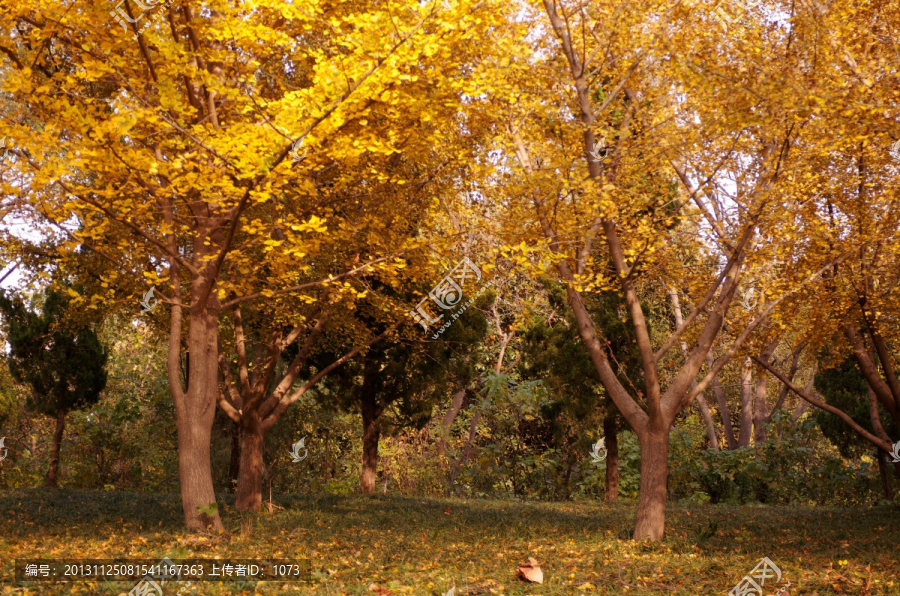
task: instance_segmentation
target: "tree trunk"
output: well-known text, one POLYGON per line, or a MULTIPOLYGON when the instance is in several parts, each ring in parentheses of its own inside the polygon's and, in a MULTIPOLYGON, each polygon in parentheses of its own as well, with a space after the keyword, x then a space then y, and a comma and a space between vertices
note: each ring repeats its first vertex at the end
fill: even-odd
POLYGON ((211 515, 200 512, 200 507, 208 507, 216 502, 211 470, 210 449, 212 430, 218 392, 218 310, 211 305, 217 305, 215 287, 210 291, 208 300, 202 304, 198 304, 206 280, 202 277, 193 279, 191 295, 194 302, 190 310, 188 338, 189 376, 183 398, 175 400, 178 435, 179 475, 183 511, 187 528, 192 530, 205 528, 224 529, 218 513, 211 515))
MULTIPOLYGON (((755 401, 753 411, 754 445, 761 445, 765 443, 766 439, 766 430, 765 425, 769 418, 766 401, 767 393, 767 371, 760 368, 757 372, 756 385, 754 393, 755 401)), ((768 344, 758 357, 769 363, 780 340, 775 340, 768 344)), ((795 373, 797 367, 792 367, 795 373)))
POLYGON ((753 414, 754 437, 753 440, 755 445, 759 446, 765 443, 766 439, 766 434, 765 423, 767 416, 766 396, 767 392, 766 375, 766 371, 760 369, 757 373, 755 392, 755 400, 753 414))
POLYGON ((665 527, 665 509, 667 493, 669 434, 670 426, 660 422, 650 423, 651 428, 641 437, 640 444, 641 452, 639 497, 634 534, 634 540, 648 539, 654 541, 663 540, 665 527))
POLYGON ((444 455, 446 451, 450 430, 454 421, 462 407, 466 392, 464 388, 452 396, 450 407, 443 417, 440 430, 441 434, 437 444, 437 450, 440 455, 444 455))
POLYGON ((603 424, 605 443, 607 451, 606 466, 606 474, 605 501, 613 502, 618 500, 619 466, 619 460, 617 438, 617 427, 614 413, 608 413, 604 419, 603 424))
POLYGON ((361 491, 366 494, 372 493, 375 488, 378 458, 378 447, 380 436, 378 421, 380 414, 374 395, 364 387, 361 398, 361 405, 363 424, 363 447, 362 458, 361 491))
POLYGON ((240 451, 241 429, 240 425, 232 420, 229 420, 231 427, 231 443, 229 469, 229 492, 234 493, 238 482, 240 461, 240 451))
MULTIPOLYGON (((804 415, 808 409, 809 403, 805 400, 801 398, 798 398, 798 402, 791 416, 791 428, 795 428, 800 417, 804 415)), ((808 394, 812 394, 814 390, 814 385, 815 377, 818 367, 818 362, 814 362, 809 381, 807 383, 805 390, 808 394)))
POLYGON ((263 435, 260 425, 257 411, 251 409, 243 414, 242 421, 240 455, 240 464, 236 497, 235 502, 235 508, 240 511, 258 512, 261 508, 262 498, 262 483, 265 472, 265 467, 263 459, 263 435))
POLYGON ((752 376, 753 370, 751 358, 747 357, 744 361, 741 371, 741 401, 740 424, 738 443, 738 447, 749 447, 752 433, 753 409, 752 410, 753 400, 752 376))
POLYGON ((51 460, 45 481, 45 487, 50 488, 57 488, 57 484, 61 444, 64 432, 66 411, 60 407, 57 411, 56 424, 53 440, 53 446, 51 460))
MULTIPOLYGON (((716 398, 723 424, 726 443, 728 449, 732 450, 736 448, 738 444, 737 440, 734 434, 731 418, 731 413, 727 403, 723 389, 717 375, 712 380, 713 393, 716 398)), ((713 368, 714 356, 711 350, 707 356, 706 362, 711 370, 713 368)))
POLYGON ((571 477, 573 466, 576 461, 575 455, 570 450, 567 454, 565 462, 565 471, 563 475, 563 500, 567 501, 571 499, 571 477))
POLYGON ((893 492, 889 469, 888 465, 887 454, 881 450, 876 448, 876 452, 883 491, 885 498, 889 501, 893 499, 893 492))
POLYGON ((324 457, 325 461, 324 464, 325 468, 326 476, 328 480, 332 480, 334 476, 332 469, 332 464, 330 450, 330 433, 328 429, 325 429, 324 434, 324 457))
MULTIPOLYGON (((719 451, 719 444, 714 422, 707 402, 702 392, 696 397, 696 400, 703 419, 707 427, 707 432, 709 445, 709 449, 715 451, 719 451)), ((692 389, 696 386, 696 382, 691 384, 692 389)))

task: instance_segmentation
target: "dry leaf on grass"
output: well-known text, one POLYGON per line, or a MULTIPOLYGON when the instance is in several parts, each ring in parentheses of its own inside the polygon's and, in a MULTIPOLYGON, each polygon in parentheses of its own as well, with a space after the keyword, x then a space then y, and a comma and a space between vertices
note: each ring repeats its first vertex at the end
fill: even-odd
POLYGON ((518 579, 529 582, 543 584, 543 574, 536 559, 529 557, 528 559, 529 563, 521 564, 517 569, 517 574, 518 579))
POLYGON ((377 584, 373 583, 368 586, 368 590, 374 592, 379 595, 386 596, 394 594, 394 592, 385 588, 380 588, 377 584))

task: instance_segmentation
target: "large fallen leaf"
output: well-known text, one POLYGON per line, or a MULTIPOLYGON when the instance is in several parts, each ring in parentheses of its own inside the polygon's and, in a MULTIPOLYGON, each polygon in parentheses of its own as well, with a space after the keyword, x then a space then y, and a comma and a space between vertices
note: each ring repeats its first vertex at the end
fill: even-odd
POLYGON ((529 557, 528 560, 529 562, 525 564, 521 564, 517 569, 517 576, 520 580, 542 584, 543 582, 543 574, 536 559, 529 557))

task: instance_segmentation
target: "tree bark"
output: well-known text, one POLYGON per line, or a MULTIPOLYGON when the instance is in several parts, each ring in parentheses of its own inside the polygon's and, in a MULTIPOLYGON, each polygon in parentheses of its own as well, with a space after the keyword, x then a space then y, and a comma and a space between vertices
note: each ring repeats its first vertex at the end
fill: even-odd
MULTIPOLYGON (((757 370, 756 384, 754 394, 755 401, 753 409, 753 423, 754 433, 753 440, 755 445, 761 445, 765 443, 766 439, 766 430, 765 425, 770 418, 767 409, 766 399, 767 395, 767 372, 763 369, 757 370)), ((768 345, 759 356, 762 360, 770 361, 775 350, 779 342, 775 340, 768 345)))
POLYGON ((893 490, 888 465, 887 454, 880 449, 876 449, 876 453, 884 496, 889 501, 893 499, 893 490))
POLYGON ((192 279, 192 301, 188 331, 189 377, 187 381, 187 389, 180 398, 176 397, 176 419, 178 437, 179 474, 183 511, 188 529, 202 529, 211 526, 215 529, 224 529, 218 513, 211 515, 200 512, 199 507, 208 507, 216 502, 211 470, 210 445, 218 391, 218 312, 215 288, 208 292, 206 301, 198 304, 207 282, 202 276, 192 279))
MULTIPOLYGON (((791 416, 791 428, 795 428, 800 417, 801 417, 808 411, 809 403, 800 397, 796 406, 791 416)), ((814 362, 810 377, 805 388, 806 393, 811 394, 814 390, 814 382, 818 367, 818 361, 814 362)))
POLYGON ((753 369, 751 360, 748 356, 744 361, 741 371, 741 401, 740 424, 738 443, 738 447, 746 447, 750 445, 752 431, 753 411, 752 407, 753 403, 753 390, 751 385, 753 369))
POLYGON ((242 416, 242 423, 240 449, 240 463, 237 490, 235 501, 235 508, 240 511, 258 512, 261 508, 262 498, 262 483, 265 472, 265 466, 263 458, 263 446, 264 436, 259 421, 258 413, 251 409, 242 416))
POLYGON ((441 434, 437 444, 437 450, 439 454, 443 456, 446 451, 450 430, 454 421, 462 407, 466 393, 465 389, 462 389, 452 396, 450 407, 443 417, 440 430, 441 434))
MULTIPOLYGON (((728 449, 732 450, 738 447, 738 442, 735 436, 731 419, 731 413, 726 400, 723 389, 717 375, 712 379, 713 394, 716 398, 723 424, 726 443, 728 449)), ((710 370, 714 367, 714 357, 711 350, 707 355, 706 361, 710 370)))
POLYGON ((657 424, 642 437, 640 443, 641 450, 639 498, 634 533, 634 540, 648 539, 654 541, 663 540, 665 524, 665 507, 667 495, 668 459, 670 425, 657 424))
POLYGON ((361 405, 363 425, 363 441, 361 487, 361 493, 371 494, 375 488, 378 458, 378 447, 380 436, 378 421, 381 413, 377 405, 375 396, 363 386, 361 397, 361 405))
POLYGON ((240 452, 241 428, 239 424, 233 421, 229 421, 231 428, 231 443, 229 469, 229 492, 234 493, 238 482, 240 463, 240 452))
POLYGON ((607 451, 606 466, 606 473, 605 501, 613 502, 618 500, 619 466, 619 460, 617 438, 617 427, 614 412, 609 412, 605 417, 603 423, 605 442, 607 451))
POLYGON ((65 425, 65 421, 66 411, 62 408, 58 408, 57 411, 55 433, 54 431, 52 454, 49 468, 45 480, 45 487, 50 488, 57 488, 58 474, 61 446, 65 425))

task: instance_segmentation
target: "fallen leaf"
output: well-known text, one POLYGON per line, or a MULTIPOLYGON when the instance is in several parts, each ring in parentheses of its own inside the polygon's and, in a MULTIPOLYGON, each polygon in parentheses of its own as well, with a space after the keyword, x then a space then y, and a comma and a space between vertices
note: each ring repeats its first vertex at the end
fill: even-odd
POLYGON ((543 584, 543 574, 536 559, 529 557, 528 560, 529 562, 525 564, 521 564, 517 569, 517 574, 518 579, 529 582, 543 584))
POLYGON ((447 507, 443 512, 446 515, 450 515, 451 511, 451 507, 447 507))

